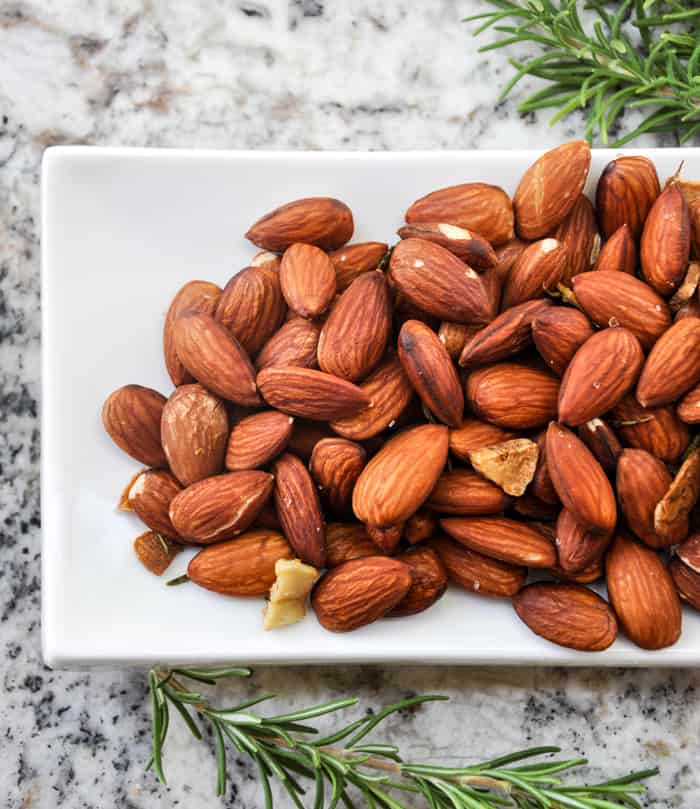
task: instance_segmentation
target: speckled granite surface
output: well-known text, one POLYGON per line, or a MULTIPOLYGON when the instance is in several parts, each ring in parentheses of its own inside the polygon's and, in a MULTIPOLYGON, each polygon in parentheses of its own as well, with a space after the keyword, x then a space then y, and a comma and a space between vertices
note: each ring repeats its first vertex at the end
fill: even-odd
MULTIPOLYGON (((39 305, 39 166, 44 147, 56 143, 238 148, 370 149, 516 147, 552 144, 576 134, 576 121, 550 131, 543 119, 519 119, 511 102, 495 108, 492 100, 507 68, 503 55, 478 56, 460 19, 481 9, 477 1, 434 0, 425 3, 304 0, 202 0, 178 3, 155 0, 48 0, 42 3, 0 2, 0 510, 0 655, 2 660, 0 806, 12 809, 35 807, 150 807, 214 805, 212 757, 177 730, 169 744, 166 762, 172 783, 162 790, 142 767, 148 756, 149 723, 142 672, 55 673, 42 666, 39 642, 39 305)), ((653 806, 693 808, 699 805, 700 678, 695 672, 357 667, 341 670, 327 667, 318 669, 260 670, 243 691, 277 692, 289 706, 356 693, 368 709, 409 693, 441 691, 454 698, 450 706, 435 704, 390 723, 384 734, 416 759, 431 756, 456 765, 459 751, 479 757, 526 744, 558 743, 573 753, 587 752, 595 765, 613 773, 658 762, 662 772, 652 785, 653 806)), ((254 776, 242 762, 223 803, 251 809, 261 805, 254 776)))

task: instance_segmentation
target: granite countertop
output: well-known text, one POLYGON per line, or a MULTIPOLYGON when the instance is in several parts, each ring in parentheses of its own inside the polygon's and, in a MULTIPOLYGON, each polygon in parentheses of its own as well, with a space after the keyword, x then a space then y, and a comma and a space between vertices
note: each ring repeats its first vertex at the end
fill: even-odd
MULTIPOLYGON (((494 97, 508 70, 503 54, 478 55, 460 18, 484 9, 476 0, 433 0, 424 3, 311 0, 201 0, 195 3, 137 0, 0 2, 0 547, 0 654, 2 658, 0 805, 9 809, 36 807, 140 807, 213 805, 213 756, 177 730, 165 755, 171 786, 161 789, 143 767, 149 755, 149 720, 143 671, 54 672, 43 666, 40 649, 39 356, 39 171, 43 148, 61 143, 267 149, 424 149, 544 146, 578 135, 580 122, 575 119, 550 130, 544 117, 518 117, 514 101, 495 107, 494 97)), ((700 733, 700 677, 693 671, 626 671, 362 666, 259 670, 242 691, 276 692, 289 707, 355 693, 369 710, 407 694, 438 691, 452 696, 452 705, 433 704, 390 722, 384 733, 414 759, 430 756, 447 764, 458 764, 459 754, 484 756, 531 744, 559 744, 574 754, 585 753, 610 775, 658 763, 662 774, 652 782, 651 795, 661 807, 700 806, 700 782, 696 765, 700 733)), ((235 767, 225 806, 260 807, 258 785, 246 762, 235 767)))

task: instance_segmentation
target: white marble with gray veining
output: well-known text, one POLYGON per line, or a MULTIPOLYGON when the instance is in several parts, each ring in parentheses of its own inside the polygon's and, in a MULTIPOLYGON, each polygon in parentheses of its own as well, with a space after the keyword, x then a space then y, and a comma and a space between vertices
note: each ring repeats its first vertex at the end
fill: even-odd
MULTIPOLYGON (((174 732, 166 753, 170 787, 163 790, 142 768, 149 755, 149 723, 143 672, 54 673, 42 665, 39 644, 39 304, 39 169, 43 148, 58 143, 272 149, 425 149, 545 146, 578 135, 580 119, 574 118, 551 130, 543 117, 518 117, 515 99, 497 107, 493 101, 509 70, 504 54, 479 55, 461 18, 484 9, 477 0, 373 3, 356 0, 49 0, 42 2, 0 2, 0 530, 0 658, 3 664, 0 715, 0 808, 41 807, 153 807, 215 805, 211 752, 192 744, 181 729, 174 732)), ((691 808, 699 805, 700 678, 695 672, 439 668, 435 667, 262 669, 242 691, 277 692, 288 707, 356 693, 366 710, 415 692, 444 692, 452 697, 451 705, 435 704, 391 721, 383 734, 415 759, 431 756, 447 764, 528 744, 559 744, 611 773, 658 763, 662 774, 651 783, 654 806, 691 808)), ((245 762, 233 762, 234 778, 223 805, 252 809, 261 805, 255 777, 245 762)))

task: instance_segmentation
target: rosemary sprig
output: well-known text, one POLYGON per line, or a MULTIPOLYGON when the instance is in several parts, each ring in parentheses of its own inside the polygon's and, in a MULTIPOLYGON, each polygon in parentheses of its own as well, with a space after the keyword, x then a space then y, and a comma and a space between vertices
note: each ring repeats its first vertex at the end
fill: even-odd
POLYGON ((343 699, 284 714, 263 717, 249 709, 272 697, 264 696, 224 708, 215 708, 203 694, 184 683, 188 680, 213 685, 225 678, 250 676, 248 668, 175 668, 168 670, 151 670, 149 677, 153 715, 153 754, 148 766, 153 767, 159 780, 164 784, 163 751, 170 725, 170 708, 180 715, 195 739, 203 740, 201 726, 210 725, 215 742, 217 766, 217 794, 224 794, 228 778, 226 745, 257 763, 266 809, 274 807, 270 779, 279 779, 297 808, 333 809, 341 804, 349 809, 360 805, 353 801, 359 797, 368 809, 407 809, 401 794, 419 797, 432 809, 641 809, 634 797, 646 791, 643 780, 657 773, 657 769, 636 772, 624 777, 590 785, 563 785, 558 775, 587 762, 582 758, 555 760, 547 756, 560 752, 558 747, 530 748, 476 764, 456 768, 402 761, 399 749, 391 744, 364 741, 374 728, 397 711, 426 702, 447 699, 440 696, 414 696, 356 720, 333 733, 321 736, 310 721, 357 705, 357 698, 343 699), (313 789, 313 802, 308 802, 301 780, 306 779, 313 789))
POLYGON ((522 44, 535 45, 539 53, 526 61, 510 60, 516 71, 499 98, 502 102, 525 75, 546 81, 548 85, 528 97, 518 108, 522 113, 548 108, 556 109, 551 125, 580 108, 589 116, 584 136, 591 141, 597 134, 607 146, 610 133, 625 109, 648 109, 647 115, 635 129, 611 145, 620 146, 647 132, 674 132, 683 144, 700 132, 700 9, 695 5, 657 0, 624 0, 620 2, 565 0, 484 0, 493 10, 467 18, 466 22, 479 22, 475 37, 489 28, 503 34, 501 38, 481 48, 481 52, 522 44), (578 10, 583 5, 588 12, 583 22, 578 10))

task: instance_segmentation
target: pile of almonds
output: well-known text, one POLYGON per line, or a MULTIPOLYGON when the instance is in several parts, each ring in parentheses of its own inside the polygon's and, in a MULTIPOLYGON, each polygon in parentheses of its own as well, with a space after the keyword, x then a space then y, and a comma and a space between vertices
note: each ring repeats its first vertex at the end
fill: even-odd
POLYGON ((535 633, 563 646, 592 651, 608 648, 620 628, 638 646, 654 650, 676 643, 681 631, 680 597, 700 610, 700 449, 690 433, 700 420, 700 235, 700 186, 675 175, 662 188, 654 165, 644 157, 622 156, 607 165, 597 183, 595 207, 583 193, 592 157, 586 142, 570 142, 545 153, 525 172, 512 199, 500 187, 471 182, 435 191, 411 204, 393 250, 378 242, 350 244, 354 218, 346 204, 331 198, 306 198, 281 206, 255 223, 245 236, 262 251, 221 290, 215 283, 193 280, 176 293, 163 327, 165 364, 176 389, 168 396, 134 384, 115 390, 103 407, 104 428, 121 448, 147 467, 129 483, 120 507, 135 512, 150 530, 136 539, 136 552, 149 569, 160 574, 184 544, 203 546, 187 566, 190 581, 232 597, 272 595, 276 608, 294 602, 294 617, 269 619, 271 626, 300 619, 307 592, 320 624, 332 631, 350 631, 385 616, 405 616, 425 610, 442 597, 448 582, 485 596, 510 598, 517 614, 535 633), (609 602, 585 586, 605 578, 609 602))

